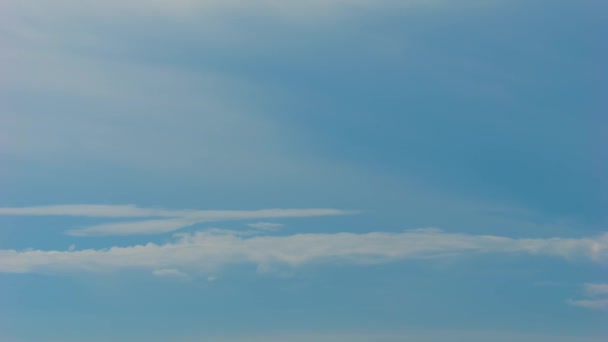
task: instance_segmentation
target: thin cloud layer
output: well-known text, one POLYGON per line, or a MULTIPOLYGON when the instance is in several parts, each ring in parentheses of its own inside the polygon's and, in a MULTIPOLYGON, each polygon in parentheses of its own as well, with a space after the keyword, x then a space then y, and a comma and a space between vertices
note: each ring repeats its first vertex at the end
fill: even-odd
POLYGON ((608 284, 596 283, 588 283, 583 286, 583 291, 584 295, 589 298, 574 300, 570 300, 567 302, 571 305, 587 309, 596 310, 608 310, 608 284))
POLYGON ((405 342, 435 342, 456 341, 479 342, 510 342, 514 341, 525 342, 596 342, 605 341, 603 337, 558 335, 553 332, 546 334, 480 330, 482 331, 466 331, 462 330, 446 331, 438 329, 430 331, 408 329, 406 331, 372 332, 368 331, 309 333, 299 332, 267 334, 247 334, 219 336, 199 336, 182 341, 191 342, 207 341, 216 342, 306 342, 312 341, 319 342, 405 342))
POLYGON ((58 205, 23 207, 4 207, 0 208, 0 215, 35 216, 71 216, 94 217, 110 217, 114 218, 131 217, 188 217, 203 220, 223 220, 228 218, 249 219, 272 217, 326 216, 327 215, 342 215, 354 212, 336 209, 323 209, 319 208, 305 209, 274 209, 252 210, 174 210, 155 208, 142 208, 135 205, 103 205, 93 204, 91 205, 58 205))
POLYGON ((272 231, 276 231, 284 227, 284 225, 280 223, 270 222, 254 222, 256 223, 251 223, 247 224, 247 226, 260 230, 272 231))
POLYGON ((159 277, 170 277, 175 278, 188 279, 189 277, 187 274, 176 269, 161 269, 157 270, 153 270, 152 274, 159 277))
MULTIPOLYGON (((155 218, 162 217, 168 219, 158 219, 101 224, 81 229, 71 230, 66 233, 72 236, 104 236, 121 235, 160 234, 170 232, 199 223, 238 220, 277 218, 296 218, 344 215, 356 213, 352 211, 328 208, 296 209, 231 210, 174 210, 147 208, 142 208, 132 205, 55 205, 53 206, 44 206, 13 208, 0 208, 0 215, 39 216, 74 216, 108 218, 155 218)), ((278 228, 275 224, 271 224, 274 229, 278 228)), ((268 223, 265 223, 266 229, 268 229, 268 223)))
MULTIPOLYGON (((250 1, 228 0, 147 0, 105 1, 92 3, 73 0, 61 0, 45 6, 52 13, 58 16, 76 13, 90 13, 97 10, 103 14, 135 14, 160 15, 168 17, 177 16, 209 15, 210 10, 213 14, 247 10, 247 11, 266 12, 274 15, 305 16, 315 15, 319 16, 356 8, 367 8, 380 6, 414 4, 418 5, 439 2, 435 0, 410 0, 399 2, 388 0, 320 0, 287 1, 279 0, 254 0, 250 1)), ((13 10, 28 13, 35 13, 36 5, 44 5, 29 1, 23 1, 12 6, 13 10)))
POLYGON ((586 300, 572 300, 567 303, 571 304, 571 305, 583 308, 595 310, 608 310, 608 299, 588 299, 586 300))
POLYGON ((66 232, 67 235, 81 237, 108 236, 134 235, 153 234, 159 234, 166 233, 181 229, 199 223, 197 220, 179 219, 155 220, 149 220, 129 222, 122 222, 97 225, 81 229, 70 230, 66 232))
POLYGON ((440 258, 454 255, 500 253, 547 256, 602 263, 608 261, 608 235, 592 238, 569 239, 565 238, 535 239, 516 239, 498 236, 447 233, 433 228, 395 233, 373 232, 365 234, 344 233, 330 234, 299 234, 287 236, 249 236, 232 231, 212 230, 186 234, 176 234, 173 242, 161 245, 152 243, 127 247, 115 247, 99 250, 92 249, 75 251, 0 250, 0 273, 103 272, 132 269, 149 270, 178 269, 184 272, 207 273, 227 266, 239 264, 251 264, 263 269, 279 266, 295 267, 308 264, 337 262, 355 264, 383 263, 409 259, 440 258))
POLYGON ((132 217, 172 217, 184 215, 187 212, 161 209, 141 208, 134 205, 111 205, 87 204, 67 205, 54 205, 26 207, 6 207, 0 208, 0 215, 31 216, 70 216, 93 217, 109 217, 113 218, 132 217))
POLYGON ((587 283, 589 284, 585 284, 584 289, 586 294, 591 296, 604 295, 608 295, 608 284, 587 283))

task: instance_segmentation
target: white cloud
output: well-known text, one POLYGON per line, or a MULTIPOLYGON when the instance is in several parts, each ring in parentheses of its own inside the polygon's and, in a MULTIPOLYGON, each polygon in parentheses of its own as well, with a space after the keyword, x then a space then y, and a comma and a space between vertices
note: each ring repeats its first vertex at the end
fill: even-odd
POLYGON ((197 342, 201 341, 220 342, 307 342, 311 341, 322 342, 424 342, 466 341, 471 342, 510 342, 514 341, 525 342, 603 342, 606 338, 594 336, 575 336, 564 334, 554 334, 524 333, 512 331, 468 331, 464 330, 444 331, 436 329, 431 331, 422 331, 414 329, 404 329, 404 331, 367 331, 363 330, 351 332, 323 332, 313 333, 293 332, 258 334, 252 334, 217 336, 200 336, 181 340, 187 342, 197 342))
MULTIPOLYGON (((41 216, 73 216, 126 218, 163 217, 168 219, 160 219, 111 223, 101 224, 85 228, 67 231, 70 236, 100 236, 146 234, 157 234, 170 232, 199 223, 235 220, 274 218, 288 218, 344 215, 356 213, 351 211, 327 208, 297 209, 230 210, 174 210, 147 208, 142 208, 132 205, 55 205, 51 206, 24 207, 20 208, 0 208, 0 215, 41 216)), ((260 222, 258 229, 274 229, 278 228, 277 224, 260 222)))
POLYGON ((584 289, 586 294, 590 296, 604 295, 608 295, 608 284, 603 284, 589 283, 584 285, 584 289))
POLYGON ((184 215, 185 211, 179 211, 160 209, 141 208, 134 205, 113 205, 83 204, 71 205, 54 205, 44 206, 22 207, 4 207, 0 208, 0 215, 35 216, 71 216, 94 217, 110 217, 114 218, 127 217, 172 217, 184 215))
POLYGON ((227 210, 223 211, 196 211, 184 216, 202 221, 212 221, 256 219, 265 218, 286 218, 307 217, 330 216, 353 214, 357 212, 337 209, 313 208, 311 209, 267 209, 251 211, 231 211, 227 210))
POLYGON ((186 234, 175 234, 175 241, 162 245, 152 243, 127 247, 113 247, 108 249, 71 251, 15 250, 0 250, 0 271, 5 273, 68 272, 86 271, 93 272, 132 269, 156 270, 161 269, 178 269, 190 272, 211 272, 219 268, 236 264, 251 264, 264 268, 275 266, 295 267, 306 264, 334 262, 338 261, 355 264, 385 263, 398 260, 428 258, 440 258, 462 254, 501 253, 550 256, 604 263, 608 260, 608 235, 592 238, 571 239, 565 238, 537 239, 516 239, 498 236, 447 233, 436 230, 416 230, 399 233, 374 232, 365 234, 344 233, 328 234, 297 234, 289 236, 250 236, 231 231, 212 230, 186 234))
POLYGON ((171 277, 185 279, 189 279, 189 275, 177 269, 159 269, 153 271, 152 274, 156 276, 163 277, 171 277))
POLYGON ((52 4, 37 3, 33 1, 22 1, 6 8, 23 13, 36 13, 36 6, 41 6, 47 11, 38 11, 43 15, 52 15, 63 17, 75 14, 92 14, 94 10, 101 14, 128 15, 152 15, 168 17, 190 17, 203 15, 208 17, 212 14, 224 14, 239 11, 258 12, 279 16, 299 17, 322 16, 329 14, 334 14, 350 9, 383 6, 391 4, 427 4, 437 2, 437 0, 410 0, 398 2, 387 0, 307 0, 295 1, 273 0, 253 0, 249 1, 231 0, 130 0, 121 1, 115 0, 93 2, 73 0, 58 0, 52 4))
POLYGON ((196 224, 198 222, 194 220, 180 219, 169 219, 165 220, 151 220, 128 222, 122 222, 96 225, 88 228, 72 230, 68 231, 67 234, 73 236, 87 237, 98 236, 140 235, 141 234, 160 234, 170 232, 196 224))
MULTIPOLYGON (((514 341, 523 342, 605 342, 605 336, 589 334, 572 334, 520 332, 516 330, 468 330, 464 329, 450 330, 435 329, 429 330, 402 327, 398 330, 386 330, 371 331, 364 328, 341 331, 294 331, 290 330, 239 333, 240 332, 226 333, 179 334, 179 342, 290 342, 388 342, 438 342, 455 341, 478 342, 510 342, 514 341)), ((163 333, 158 336, 147 336, 143 337, 133 336, 128 337, 130 342, 165 342, 170 339, 163 333)), ((97 338, 92 336, 84 341, 89 342, 107 342, 107 338, 97 338)), ((18 339, 13 339, 0 335, 0 339, 4 342, 26 342, 18 339)), ((58 342, 82 342, 82 339, 76 340, 69 339, 55 340, 46 339, 45 341, 58 342)))
POLYGON ((599 310, 608 310, 608 299, 590 299, 586 300, 572 300, 568 301, 568 303, 574 306, 576 306, 588 309, 599 310))
MULTIPOLYGON (((286 331, 251 333, 203 334, 192 336, 180 334, 179 342, 272 342, 365 342, 435 342, 456 341, 479 342, 510 342, 514 341, 523 342, 605 342, 605 336, 559 334, 555 333, 537 333, 510 331, 495 331, 489 330, 469 331, 461 329, 452 331, 436 329, 427 331, 418 329, 410 329, 404 328, 398 331, 370 331, 363 329, 356 329, 349 331, 322 331, 316 332, 286 331)), ((169 339, 161 334, 161 336, 148 336, 144 338, 130 337, 129 342, 165 342, 169 339)), ((13 340, 0 335, 0 339, 4 342, 25 342, 21 340, 13 340)), ((106 342, 108 339, 87 338, 86 342, 106 342)), ((48 340, 44 341, 61 342, 72 342, 77 340, 48 340)))
MULTIPOLYGON (((568 304, 579 307, 596 310, 608 310, 608 284, 592 283, 588 283, 583 285, 583 291, 585 296, 590 298, 575 300, 567 300, 568 304)), ((606 247, 604 245, 604 250, 606 247)))
POLYGON ((261 230, 271 231, 275 231, 280 229, 280 228, 284 227, 284 224, 279 223, 267 222, 257 222, 255 223, 250 223, 246 225, 250 227, 261 230))
POLYGON ((275 209, 249 210, 176 210, 153 208, 143 208, 133 205, 106 205, 90 204, 83 205, 78 204, 74 205, 57 205, 26 207, 0 207, 0 215, 37 216, 73 216, 96 217, 111 217, 115 218, 128 217, 186 217, 196 219, 214 221, 219 221, 227 219, 245 219, 274 217, 299 217, 316 216, 343 215, 356 212, 336 209, 319 208, 305 209, 275 209))

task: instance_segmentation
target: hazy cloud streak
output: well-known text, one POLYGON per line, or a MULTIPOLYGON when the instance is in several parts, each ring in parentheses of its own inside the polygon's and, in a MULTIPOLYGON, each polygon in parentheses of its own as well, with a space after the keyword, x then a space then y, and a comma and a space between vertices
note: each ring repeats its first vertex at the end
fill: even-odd
POLYGON ((284 227, 284 225, 280 223, 268 222, 257 222, 255 223, 251 223, 247 224, 247 226, 260 230, 272 231, 276 231, 284 227))
POLYGON ((591 296, 604 295, 608 295, 608 284, 587 283, 589 284, 585 284, 584 289, 586 294, 591 296))
POLYGON ((587 299, 570 300, 567 302, 571 305, 583 308, 595 310, 608 310, 608 284, 594 283, 588 283, 583 285, 583 289, 584 295, 589 298, 585 298, 587 299))
POLYGON ((231 231, 212 230, 186 234, 176 234, 174 242, 161 245, 152 243, 127 247, 116 247, 100 250, 58 251, 28 250, 0 250, 0 272, 6 273, 71 272, 82 271, 95 272, 130 269, 142 269, 152 271, 160 269, 179 269, 185 272, 209 272, 225 266, 237 264, 252 264, 262 268, 275 265, 295 267, 306 264, 340 262, 355 264, 383 263, 406 259, 441 258, 462 254, 508 253, 527 255, 540 255, 605 263, 608 259, 608 235, 592 238, 571 239, 567 238, 533 239, 519 239, 497 236, 447 233, 436 229, 427 229, 394 233, 374 232, 363 234, 346 233, 326 234, 299 234, 287 236, 249 236, 231 231))
POLYGON ((608 299, 589 299, 585 300, 572 300, 568 301, 568 303, 574 306, 576 306, 588 309, 599 310, 608 310, 608 299))
MULTIPOLYGON (((74 236, 99 236, 145 234, 157 234, 170 232, 199 223, 223 221, 274 218, 296 218, 344 215, 356 213, 354 211, 326 208, 298 209, 273 209, 251 210, 176 210, 145 208, 141 208, 134 205, 54 205, 52 206, 44 206, 13 208, 0 208, 0 215, 39 216, 73 216, 111 218, 140 218, 161 217, 167 219, 159 219, 123 222, 105 223, 81 229, 69 230, 68 234, 74 236)), ((277 224, 263 223, 266 228, 278 228, 277 224)))

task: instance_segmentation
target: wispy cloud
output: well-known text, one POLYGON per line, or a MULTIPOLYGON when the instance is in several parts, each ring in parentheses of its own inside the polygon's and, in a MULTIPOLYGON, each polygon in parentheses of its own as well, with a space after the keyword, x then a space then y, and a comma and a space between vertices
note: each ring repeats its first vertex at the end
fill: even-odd
POLYGON ((327 234, 298 234, 287 236, 250 236, 232 231, 215 230, 175 235, 175 241, 162 245, 152 243, 127 247, 115 247, 99 250, 57 251, 29 250, 0 250, 0 273, 65 272, 87 271, 92 272, 131 269, 157 270, 162 269, 178 269, 184 272, 210 272, 229 265, 240 264, 253 264, 265 269, 274 266, 296 267, 305 264, 318 263, 345 262, 355 264, 365 264, 382 263, 408 259, 439 258, 463 254, 504 253, 528 255, 541 255, 603 263, 608 261, 608 235, 592 238, 569 239, 565 238, 535 239, 519 239, 497 236, 447 233, 436 229, 425 229, 395 233, 375 232, 364 234, 345 233, 327 234))
POLYGON ((567 302, 571 305, 588 309, 599 310, 608 310, 608 284, 594 283, 588 283, 583 285, 583 289, 584 295, 589 298, 574 300, 568 300, 567 302))
POLYGON ((473 342, 509 342, 514 341, 531 342, 602 342, 606 339, 601 336, 594 336, 558 334, 524 333, 513 331, 493 331, 489 330, 471 331, 462 330, 446 331, 438 329, 430 331, 425 331, 414 329, 407 329, 407 331, 370 331, 362 330, 347 332, 291 332, 259 334, 240 334, 221 336, 199 336, 183 340, 187 342, 209 341, 216 342, 305 342, 313 341, 318 342, 367 342, 371 341, 386 342, 402 342, 406 341, 427 342, 462 341, 473 342))
POLYGON ((134 235, 151 234, 160 234, 170 232, 199 223, 195 220, 181 219, 154 220, 149 220, 129 222, 122 222, 97 225, 81 229, 69 230, 66 234, 73 236, 83 237, 106 236, 134 235))
POLYGON ((72 216, 95 217, 110 217, 114 218, 129 217, 188 217, 203 220, 216 221, 233 218, 242 219, 250 219, 272 217, 293 217, 341 215, 355 212, 336 209, 278 209, 248 210, 178 210, 154 208, 142 208, 135 205, 110 205, 88 204, 82 205, 78 204, 76 205, 58 205, 23 207, 0 207, 0 215, 39 216, 72 216))
MULTIPOLYGON (((351 9, 393 5, 401 3, 387 0, 306 0, 298 1, 266 0, 245 1, 225 0, 175 0, 171 1, 153 0, 142 1, 138 0, 96 2, 87 6, 76 0, 60 0, 53 6, 44 7, 49 12, 57 16, 63 16, 76 13, 90 14, 93 10, 106 14, 118 12, 123 15, 136 14, 141 14, 170 17, 175 16, 190 16, 210 15, 209 11, 213 11, 212 14, 224 14, 236 11, 242 11, 266 13, 271 15, 297 17, 322 16, 344 12, 351 9)), ((32 12, 37 3, 25 0, 23 5, 13 7, 22 12, 32 12)), ((419 5, 433 3, 438 1, 420 0, 409 0, 402 3, 419 5)))
POLYGON ((117 205, 83 204, 69 205, 54 205, 26 207, 6 207, 0 208, 0 215, 33 216, 71 216, 94 217, 110 217, 114 218, 129 217, 171 217, 180 216, 185 213, 172 210, 141 208, 134 205, 117 205))
POLYGON ((568 303, 574 306, 580 307, 588 309, 599 310, 608 310, 608 299, 589 299, 585 300, 572 300, 568 301, 568 303))
POLYGON ((591 296, 604 295, 608 295, 608 284, 589 283, 584 285, 584 289, 586 294, 591 296))
MULTIPOLYGON (((141 208, 134 205, 55 205, 51 206, 44 206, 13 208, 0 208, 0 215, 41 216, 75 216, 109 218, 155 218, 162 217, 167 219, 158 219, 101 224, 85 228, 67 231, 70 236, 101 236, 147 234, 157 234, 170 232, 199 223, 208 222, 273 218, 296 218, 344 215, 356 213, 354 211, 326 208, 298 209, 231 210, 176 210, 145 208, 141 208)), ((273 223, 261 222, 256 224, 258 229, 275 229, 280 227, 273 223)))
POLYGON ((280 229, 280 228, 284 227, 284 225, 280 223, 268 222, 257 222, 255 223, 250 223, 246 225, 250 227, 261 230, 271 231, 275 231, 280 229))
POLYGON ((159 277, 169 277, 178 278, 186 280, 190 279, 189 275, 177 269, 159 269, 153 271, 152 274, 159 277))

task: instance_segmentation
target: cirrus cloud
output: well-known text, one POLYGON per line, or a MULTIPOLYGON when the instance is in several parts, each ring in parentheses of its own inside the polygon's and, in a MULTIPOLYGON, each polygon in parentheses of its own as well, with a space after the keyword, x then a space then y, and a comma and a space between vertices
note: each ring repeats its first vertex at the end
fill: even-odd
MULTIPOLYGON (((328 216, 345 215, 357 213, 353 211, 328 208, 291 209, 234 210, 175 210, 152 208, 143 208, 132 205, 54 205, 50 206, 21 207, 13 208, 8 207, 0 208, 0 215, 37 216, 74 216, 108 218, 164 218, 135 221, 106 223, 79 229, 69 230, 67 234, 73 236, 101 236, 124 235, 159 234, 170 232, 200 223, 207 222, 272 218, 298 218, 328 216)), ((278 228, 274 223, 271 228, 264 222, 265 229, 278 228)), ((261 225, 257 228, 262 229, 261 225)))
POLYGON ((571 305, 583 308, 595 310, 608 310, 608 284, 598 283, 588 283, 583 285, 583 293, 588 298, 582 299, 574 300, 570 300, 567 302, 571 305))
POLYGON ((500 253, 547 256, 603 263, 608 261, 608 234, 593 238, 580 238, 518 239, 500 236, 450 233, 435 229, 412 230, 399 233, 373 232, 364 234, 346 233, 324 234, 298 234, 286 236, 251 236, 237 232, 217 229, 192 233, 176 234, 173 242, 162 245, 151 243, 126 247, 114 247, 107 249, 92 249, 72 251, 16 250, 0 250, 0 273, 104 272, 117 270, 140 269, 152 271, 162 269, 178 269, 184 272, 211 272, 223 267, 239 264, 251 264, 264 269, 274 266, 296 267, 308 264, 337 262, 355 264, 366 264, 383 263, 410 259, 433 258, 444 258, 448 256, 500 253))

